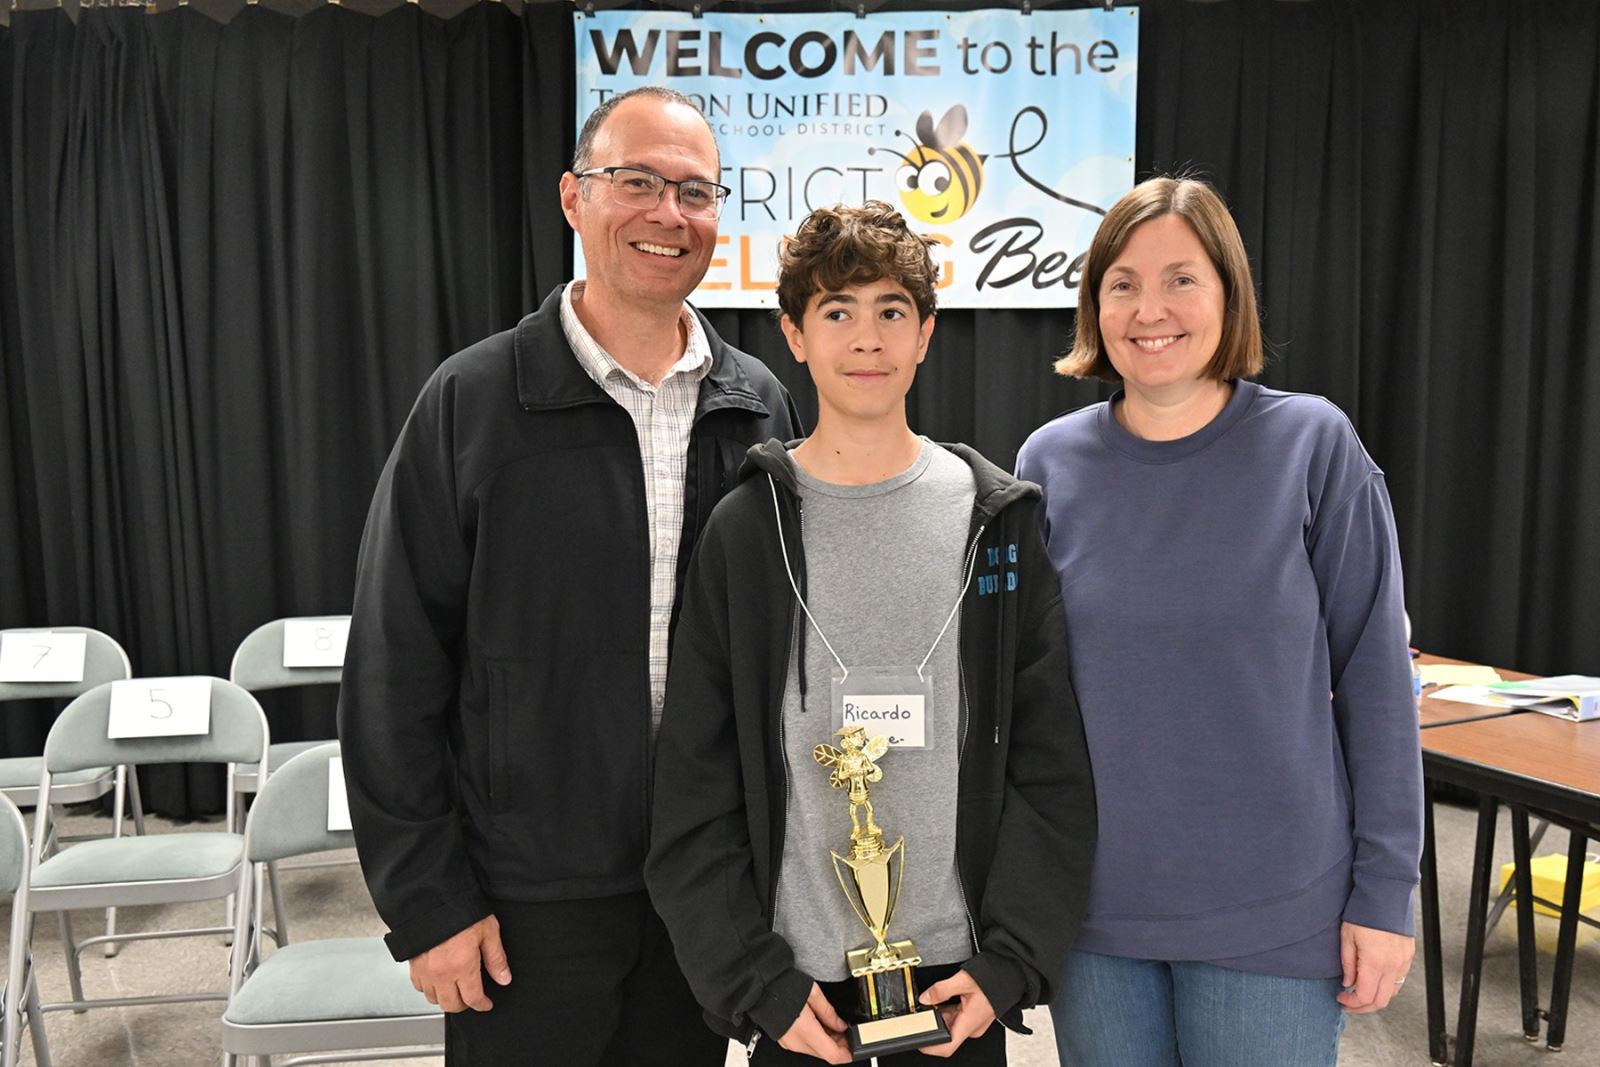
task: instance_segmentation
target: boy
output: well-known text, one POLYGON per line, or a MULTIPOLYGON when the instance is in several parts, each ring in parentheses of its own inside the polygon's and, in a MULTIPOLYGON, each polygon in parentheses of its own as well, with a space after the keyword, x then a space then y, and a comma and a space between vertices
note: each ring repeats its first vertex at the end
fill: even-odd
MULTIPOLYGON (((819 743, 838 743, 848 695, 865 691, 919 693, 922 714, 896 723, 866 817, 907 842, 903 882, 888 936, 916 941, 922 1005, 940 1004, 951 1041, 926 1050, 971 1065, 1005 1063, 1004 1033, 992 1021, 1020 1027, 1021 1009, 1046 999, 1084 909, 1095 828, 1092 786, 1079 715, 1070 684, 1059 588, 1036 526, 1037 487, 1011 477, 963 446, 941 447, 909 430, 905 399, 933 332, 935 267, 926 246, 888 205, 873 202, 810 214, 782 252, 778 285, 782 332, 817 386, 817 431, 792 449, 775 440, 751 448, 739 483, 711 515, 686 580, 658 749, 652 842, 645 877, 690 984, 714 1029, 749 1043, 753 1064, 849 1063, 845 1021, 857 997, 844 957, 869 938, 841 890, 828 854, 844 850, 857 814, 812 756, 819 743)), ((881 1058, 883 1065, 926 1062, 908 1054, 881 1058)))

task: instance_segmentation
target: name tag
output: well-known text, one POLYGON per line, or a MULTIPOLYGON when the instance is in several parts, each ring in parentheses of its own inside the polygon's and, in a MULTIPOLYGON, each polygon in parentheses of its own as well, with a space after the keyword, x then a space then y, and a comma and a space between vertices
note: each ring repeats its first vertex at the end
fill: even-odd
POLYGON ((925 748, 926 700, 922 693, 883 694, 847 694, 843 697, 842 720, 844 726, 862 726, 868 734, 885 737, 892 747, 925 748))
POLYGON ((342 667, 348 638, 350 619, 303 619, 286 621, 284 626, 282 666, 290 668, 301 667, 342 667))
POLYGON ((42 630, 8 633, 0 637, 0 682, 82 682, 84 677, 87 634, 42 630))
POLYGON ((172 677, 113 681, 110 698, 107 737, 113 739, 162 736, 208 735, 212 683, 205 677, 172 677))
POLYGON ((868 735, 884 737, 892 748, 930 748, 934 740, 928 729, 929 717, 933 709, 931 677, 919 675, 914 667, 888 667, 862 666, 850 670, 847 677, 835 670, 832 685, 832 716, 834 729, 860 725, 868 735))
POLYGON ((345 780, 342 771, 342 757, 333 757, 328 761, 327 806, 327 829, 331 832, 352 830, 345 780))

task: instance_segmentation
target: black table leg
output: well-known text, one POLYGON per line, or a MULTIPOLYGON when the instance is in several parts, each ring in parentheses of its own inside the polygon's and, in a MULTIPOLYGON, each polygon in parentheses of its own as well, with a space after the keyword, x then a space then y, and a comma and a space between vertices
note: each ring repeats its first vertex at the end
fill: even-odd
POLYGON ((1484 794, 1480 799, 1478 826, 1466 928, 1466 940, 1456 1038, 1455 1067, 1471 1067, 1474 1048, 1475 1030, 1485 941, 1487 913, 1490 899, 1490 879, 1498 802, 1495 797, 1484 794))
POLYGON ((1586 836, 1573 830, 1569 849, 1557 946, 1547 1038, 1550 1051, 1559 1051, 1563 1045, 1575 952, 1575 945, 1587 843, 1586 836))
POLYGON ((1540 1036, 1539 1003, 1536 948, 1534 933, 1534 908, 1530 862, 1531 854, 1527 809, 1516 806, 1510 806, 1515 870, 1513 878, 1515 892, 1518 957, 1522 1019, 1525 1040, 1536 1044, 1540 1036))
POLYGON ((1433 783, 1431 779, 1424 779, 1424 841, 1420 875, 1420 890, 1422 911, 1422 931, 1429 1056, 1434 1067, 1445 1067, 1449 1064, 1444 1001, 1438 876, 1437 871, 1433 809, 1433 783))

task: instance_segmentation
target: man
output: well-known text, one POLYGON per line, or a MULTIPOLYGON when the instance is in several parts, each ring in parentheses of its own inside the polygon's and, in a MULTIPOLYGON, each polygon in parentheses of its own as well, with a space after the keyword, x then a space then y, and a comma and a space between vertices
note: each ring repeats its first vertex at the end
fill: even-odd
POLYGON ((667 647, 687 552, 750 442, 794 433, 798 421, 786 393, 761 363, 725 345, 684 301, 708 267, 724 197, 717 146, 705 119, 682 94, 648 87, 609 99, 587 121, 560 191, 565 216, 582 241, 588 277, 559 289, 514 328, 451 356, 427 382, 380 477, 363 540, 339 716, 351 812, 363 868, 395 959, 408 961, 413 984, 446 1011, 449 1064, 721 1064, 725 1044, 704 1028, 643 888, 653 741, 663 705, 667 647))
MULTIPOLYGON (((778 288, 784 336, 818 388, 819 416, 814 434, 793 447, 772 440, 751 449, 740 483, 715 510, 686 580, 666 717, 661 733, 647 881, 696 995, 721 1033, 748 1042, 757 1067, 851 1062, 844 1020, 859 1015, 845 954, 871 941, 839 885, 828 855, 865 836, 876 854, 904 835, 906 858, 890 935, 916 942, 922 1005, 940 1004, 950 1037, 923 1050, 974 1067, 1005 1063, 1004 1023, 1020 1026, 1021 1009, 1046 999, 1084 910, 1097 822, 1087 752, 1070 679, 1061 595, 1037 526, 1038 486, 1012 478, 963 445, 939 446, 909 429, 905 400, 933 333, 935 269, 926 246, 886 204, 813 211, 781 253, 778 288)), ((880 1056, 883 1067, 928 1062, 916 1052, 880 1056)))

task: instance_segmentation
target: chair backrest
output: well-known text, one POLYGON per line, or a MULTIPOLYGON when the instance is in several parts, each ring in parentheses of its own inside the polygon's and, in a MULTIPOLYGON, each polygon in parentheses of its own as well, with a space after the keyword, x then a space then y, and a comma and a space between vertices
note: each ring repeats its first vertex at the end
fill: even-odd
POLYGON ((350 615, 336 615, 279 619, 263 624, 247 635, 235 651, 230 669, 230 680, 252 692, 278 688, 339 683, 342 675, 342 667, 284 667, 282 661, 285 623, 291 621, 347 621, 350 615))
POLYGON ((16 891, 21 882, 28 854, 27 832, 23 817, 13 802, 0 793, 0 896, 8 896, 16 891))
POLYGON ((75 626, 56 626, 40 628, 21 628, 0 630, 0 635, 24 633, 42 629, 57 633, 82 633, 86 636, 83 680, 78 682, 0 682, 0 702, 29 699, 75 697, 104 682, 129 678, 132 674, 129 659, 121 645, 107 634, 91 628, 75 626))
POLYGON ((112 683, 103 684, 74 699, 60 714, 47 737, 44 753, 45 769, 53 774, 108 765, 186 762, 224 762, 258 764, 265 760, 269 738, 266 719, 257 701, 248 691, 223 679, 211 678, 210 729, 206 735, 110 739, 107 735, 112 683))
POLYGON ((246 857, 253 863, 271 862, 310 853, 355 847, 351 831, 331 831, 327 829, 329 761, 340 753, 339 742, 331 742, 295 755, 268 778, 250 808, 246 829, 246 857))

